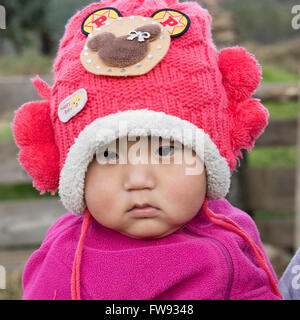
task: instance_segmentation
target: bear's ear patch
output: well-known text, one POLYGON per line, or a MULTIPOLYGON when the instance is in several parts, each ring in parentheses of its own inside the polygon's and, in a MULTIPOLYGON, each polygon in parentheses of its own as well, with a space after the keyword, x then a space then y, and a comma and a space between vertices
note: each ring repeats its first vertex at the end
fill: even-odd
POLYGON ((171 38, 179 37, 180 36, 184 34, 189 29, 190 25, 191 22, 189 17, 184 13, 180 11, 174 9, 164 8, 166 9, 161 9, 155 12, 151 15, 151 18, 160 23, 163 27, 167 29, 169 33, 171 38))
POLYGON ((81 30, 83 34, 87 35, 87 36, 103 26, 108 25, 113 21, 117 19, 123 15, 115 8, 110 7, 106 7, 94 11, 87 16, 82 23, 81 30))
POLYGON ((223 78, 223 84, 226 90, 230 102, 234 102, 238 103, 245 100, 250 98, 258 87, 262 78, 262 72, 261 67, 255 58, 255 56, 249 53, 243 47, 235 46, 237 47, 225 48, 219 52, 218 65, 223 78))

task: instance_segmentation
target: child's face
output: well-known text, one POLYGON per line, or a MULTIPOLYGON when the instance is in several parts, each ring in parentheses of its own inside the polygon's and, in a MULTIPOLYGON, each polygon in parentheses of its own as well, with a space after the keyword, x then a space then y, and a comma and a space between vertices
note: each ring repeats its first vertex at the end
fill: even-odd
POLYGON ((156 159, 156 163, 151 162, 151 137, 138 138, 134 141, 128 141, 126 137, 121 140, 117 139, 115 144, 116 148, 100 149, 96 156, 87 169, 85 185, 85 198, 86 204, 92 216, 102 225, 130 237, 138 239, 157 239, 175 232, 196 215, 200 209, 204 200, 206 192, 206 178, 203 163, 193 150, 188 151, 179 143, 157 138, 156 149, 152 147, 152 157, 156 159), (129 210, 136 204, 143 204, 146 203, 156 208, 152 217, 134 216, 129 210), (196 174, 186 174, 186 168, 197 168, 203 169, 196 174), (145 151, 136 152, 137 144, 146 146, 145 151), (129 157, 125 163, 118 163, 121 155, 129 157), (132 154, 149 163, 146 164, 133 159, 132 154), (182 160, 179 164, 174 159, 175 155, 180 156, 182 160), (169 159, 169 163, 163 163, 167 158, 169 159), (125 139, 128 147, 123 143, 125 139), (177 145, 181 147, 176 149, 177 145))

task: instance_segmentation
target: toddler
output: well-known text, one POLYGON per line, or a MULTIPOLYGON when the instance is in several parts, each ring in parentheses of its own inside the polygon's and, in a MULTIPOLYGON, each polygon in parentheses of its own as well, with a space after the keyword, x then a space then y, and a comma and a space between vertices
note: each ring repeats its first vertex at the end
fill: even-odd
POLYGON ((261 81, 261 68, 254 56, 241 47, 226 48, 218 51, 211 38, 211 15, 196 2, 179 2, 175 0, 117 0, 92 3, 77 13, 68 21, 54 64, 54 83, 51 87, 37 76, 32 80, 42 100, 25 103, 16 111, 13 126, 14 138, 20 149, 19 161, 33 180, 33 186, 43 194, 48 191, 54 194, 58 188, 60 199, 68 211, 50 227, 40 248, 33 253, 25 267, 23 277, 24 299, 179 300, 281 299, 276 276, 262 245, 255 223, 247 214, 232 206, 225 198, 230 186, 230 178, 243 148, 250 151, 267 124, 268 112, 258 99, 251 98, 261 81))

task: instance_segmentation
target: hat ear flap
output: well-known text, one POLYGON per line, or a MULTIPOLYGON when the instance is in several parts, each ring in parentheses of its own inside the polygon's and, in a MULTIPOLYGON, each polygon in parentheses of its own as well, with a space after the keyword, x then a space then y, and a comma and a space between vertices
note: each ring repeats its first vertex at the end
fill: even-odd
POLYGON ((234 47, 222 49, 219 53, 218 62, 219 68, 222 74, 222 82, 224 86, 227 93, 227 96, 230 102, 240 102, 251 97, 259 86, 262 76, 262 72, 261 67, 258 63, 254 56, 246 51, 243 47, 234 47))
MULTIPOLYGON (((50 103, 47 99, 42 101, 34 101, 23 104, 19 109, 15 111, 15 115, 12 126, 13 135, 16 143, 20 149, 18 159, 20 163, 33 180, 33 186, 43 194, 48 190, 54 196, 59 184, 59 152, 54 139, 54 133, 50 117, 50 103)), ((48 92, 45 88, 42 90, 45 94, 48 92)))

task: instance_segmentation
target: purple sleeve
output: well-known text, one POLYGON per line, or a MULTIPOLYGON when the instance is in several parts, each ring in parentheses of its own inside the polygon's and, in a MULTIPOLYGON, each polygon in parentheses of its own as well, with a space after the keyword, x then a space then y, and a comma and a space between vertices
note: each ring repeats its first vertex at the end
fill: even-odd
MULTIPOLYGON (((228 239, 228 243, 230 243, 232 257, 234 268, 234 274, 235 278, 233 284, 230 298, 234 300, 281 300, 281 298, 272 292, 269 279, 266 272, 259 266, 253 251, 245 239, 240 236, 236 235, 234 241, 228 239)), ((264 249, 257 226, 252 218, 248 214, 237 208, 232 206, 227 201, 228 210, 226 214, 248 233, 264 254, 266 263, 277 285, 278 279, 276 274, 264 249)))
MULTIPOLYGON (((241 288, 247 288, 247 290, 243 290, 240 294, 235 297, 232 297, 232 299, 254 300, 281 300, 281 298, 272 292, 270 282, 266 272, 259 266, 256 258, 252 250, 248 244, 245 244, 243 250, 243 258, 239 262, 239 279, 241 288), (249 264, 249 259, 253 263, 249 264)), ((248 225, 252 232, 248 232, 250 233, 252 238, 264 254, 266 263, 277 285, 278 282, 277 276, 265 251, 259 235, 259 232, 253 220, 249 217, 248 225)))
POLYGON ((48 254, 47 248, 41 248, 36 250, 29 259, 25 267, 22 280, 23 282, 23 300, 58 300, 71 299, 70 290, 71 271, 60 261, 55 260, 53 256, 48 254))
POLYGON ((67 213, 60 218, 50 227, 40 248, 31 255, 25 266, 22 278, 23 290, 23 300, 42 300, 65 299, 71 299, 70 291, 71 279, 71 267, 66 265, 62 260, 57 258, 58 254, 63 254, 63 252, 58 253, 61 247, 60 246, 56 247, 55 242, 59 234, 62 234, 72 223, 72 215, 67 213))

